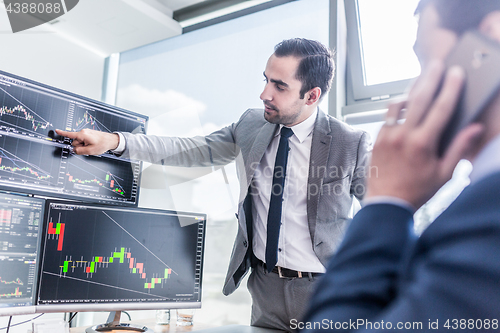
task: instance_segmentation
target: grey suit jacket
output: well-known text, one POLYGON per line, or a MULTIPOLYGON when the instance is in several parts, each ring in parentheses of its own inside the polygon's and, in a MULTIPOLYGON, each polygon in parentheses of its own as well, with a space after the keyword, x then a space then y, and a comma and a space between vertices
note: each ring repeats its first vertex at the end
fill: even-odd
MULTIPOLYGON (((251 266, 252 223, 251 198, 249 189, 254 173, 264 154, 278 126, 267 122, 263 116, 263 109, 250 109, 245 112, 237 122, 205 137, 183 138, 174 138, 122 133, 126 140, 126 148, 122 156, 165 165, 184 166, 200 166, 223 165, 235 160, 240 184, 240 191, 237 217, 239 225, 223 290, 224 294, 229 295, 238 287, 241 280, 251 266)), ((353 128, 320 111, 317 117, 313 132, 308 179, 307 211, 309 228, 313 249, 320 261, 326 266, 329 258, 336 250, 342 239, 349 220, 353 196, 361 199, 365 191, 364 182, 367 175, 370 146, 368 135, 364 132, 353 128)))

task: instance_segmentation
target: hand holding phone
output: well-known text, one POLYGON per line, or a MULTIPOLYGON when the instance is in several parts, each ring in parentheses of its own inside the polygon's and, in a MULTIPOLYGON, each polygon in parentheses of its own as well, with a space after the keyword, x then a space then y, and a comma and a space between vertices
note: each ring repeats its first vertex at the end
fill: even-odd
POLYGON ((448 58, 446 63, 448 68, 457 65, 463 68, 466 74, 466 81, 459 101, 452 117, 445 129, 442 135, 438 150, 439 156, 442 156, 456 135, 468 125, 476 121, 492 99, 500 89, 500 44, 477 31, 467 31, 461 38, 448 58))

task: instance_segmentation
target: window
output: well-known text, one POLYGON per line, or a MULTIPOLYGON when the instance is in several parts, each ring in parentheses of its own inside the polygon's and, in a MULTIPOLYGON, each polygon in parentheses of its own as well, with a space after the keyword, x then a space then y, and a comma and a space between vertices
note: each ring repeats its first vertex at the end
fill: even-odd
POLYGON ((348 69, 349 73, 348 82, 348 105, 361 100, 373 100, 384 99, 404 92, 411 79, 419 75, 420 67, 417 59, 413 52, 413 44, 415 39, 417 27, 417 21, 413 14, 419 0, 345 0, 347 24, 348 69))

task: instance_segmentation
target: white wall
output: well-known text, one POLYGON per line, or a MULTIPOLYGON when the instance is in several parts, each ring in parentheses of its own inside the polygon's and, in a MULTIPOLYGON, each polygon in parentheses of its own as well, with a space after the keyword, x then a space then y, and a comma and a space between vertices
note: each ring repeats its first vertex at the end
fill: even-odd
POLYGON ((0 54, 0 69, 7 72, 21 76, 98 100, 101 96, 102 79, 103 75, 104 58, 96 55, 60 37, 55 33, 48 33, 32 34, 27 33, 23 34, 0 34, 0 43, 2 50, 0 54))
POLYGON ((0 70, 24 77, 53 86, 95 99, 100 100, 101 96, 102 81, 104 64, 104 57, 94 53, 66 39, 58 34, 47 29, 46 25, 15 34, 11 32, 8 23, 8 18, 5 11, 0 11, 0 70))

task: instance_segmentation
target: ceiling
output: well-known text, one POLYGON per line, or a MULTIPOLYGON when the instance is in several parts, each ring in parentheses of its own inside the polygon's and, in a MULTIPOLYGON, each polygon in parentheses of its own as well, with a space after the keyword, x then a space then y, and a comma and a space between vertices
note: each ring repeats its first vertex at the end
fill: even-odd
MULTIPOLYGON (((157 41, 182 34, 182 22, 175 21, 176 13, 180 13, 179 20, 194 16, 214 10, 240 3, 262 3, 263 0, 113 0, 80 0, 75 8, 65 14, 47 23, 19 33, 57 32, 61 36, 103 56, 131 49, 157 41)), ((0 0, 0 33, 12 33, 3 0, 0 0)))
POLYGON ((198 3, 206 1, 207 0, 157 0, 163 4, 167 7, 174 11, 191 6, 198 3))

